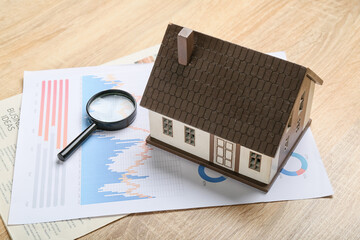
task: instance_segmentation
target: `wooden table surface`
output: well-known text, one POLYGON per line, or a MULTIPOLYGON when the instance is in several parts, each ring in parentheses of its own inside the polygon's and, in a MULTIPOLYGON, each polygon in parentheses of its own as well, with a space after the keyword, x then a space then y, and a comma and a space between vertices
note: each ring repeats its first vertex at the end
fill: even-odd
MULTIPOLYGON (((360 239, 360 38, 360 1, 305 1, 270 0, 248 1, 215 1, 211 2, 189 1, 88 1, 84 0, 34 1, 16 1, 2 0, 0 4, 0 100, 22 92, 23 70, 35 70, 99 65, 112 60, 160 43, 168 23, 172 22, 251 48, 264 52, 285 50, 289 60, 312 68, 324 81, 324 86, 316 86, 312 114, 312 130, 335 193, 333 197, 329 198, 209 208, 138 214, 130 215, 83 237, 82 239, 238 239, 360 239)), ((0 226, 0 238, 5 240, 9 237, 1 221, 0 226)))

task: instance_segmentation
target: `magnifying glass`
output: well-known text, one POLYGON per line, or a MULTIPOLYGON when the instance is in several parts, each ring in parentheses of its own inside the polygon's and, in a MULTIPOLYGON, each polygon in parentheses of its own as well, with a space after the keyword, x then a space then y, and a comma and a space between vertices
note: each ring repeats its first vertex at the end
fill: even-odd
POLYGON ((88 102, 86 108, 87 113, 92 122, 92 124, 87 128, 64 149, 57 155, 59 160, 66 161, 70 156, 92 132, 98 129, 113 131, 122 129, 130 125, 135 120, 136 114, 136 102, 132 95, 125 91, 117 89, 110 89, 98 93, 91 97, 88 102))

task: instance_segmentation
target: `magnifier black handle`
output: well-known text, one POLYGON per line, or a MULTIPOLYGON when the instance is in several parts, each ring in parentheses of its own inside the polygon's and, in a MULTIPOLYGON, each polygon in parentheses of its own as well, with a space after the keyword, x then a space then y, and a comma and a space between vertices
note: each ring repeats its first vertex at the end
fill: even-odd
POLYGON ((64 161, 66 161, 71 155, 91 133, 95 130, 96 130, 97 127, 95 123, 93 123, 87 128, 76 138, 68 145, 57 155, 59 160, 64 161))

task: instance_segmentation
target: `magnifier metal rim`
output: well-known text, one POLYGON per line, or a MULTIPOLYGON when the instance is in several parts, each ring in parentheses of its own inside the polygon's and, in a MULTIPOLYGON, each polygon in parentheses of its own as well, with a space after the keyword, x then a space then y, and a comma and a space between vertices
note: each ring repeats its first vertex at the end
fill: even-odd
POLYGON ((118 89, 110 89, 103 91, 99 92, 90 98, 86 106, 86 111, 90 119, 96 124, 99 129, 108 130, 112 131, 117 130, 124 128, 128 126, 135 120, 137 109, 137 105, 136 101, 133 96, 129 93, 125 91, 118 89), (132 113, 127 117, 119 121, 105 122, 92 117, 89 111, 90 106, 93 101, 101 96, 106 96, 108 95, 116 95, 123 96, 129 99, 134 105, 134 109, 132 113))

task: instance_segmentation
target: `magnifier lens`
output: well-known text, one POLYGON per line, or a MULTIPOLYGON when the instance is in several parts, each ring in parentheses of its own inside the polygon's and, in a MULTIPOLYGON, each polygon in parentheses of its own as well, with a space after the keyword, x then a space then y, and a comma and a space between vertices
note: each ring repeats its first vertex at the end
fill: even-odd
POLYGON ((128 98, 121 95, 115 94, 108 94, 100 96, 93 100, 89 106, 89 113, 91 117, 99 121, 106 122, 113 122, 120 121, 126 118, 132 114, 135 108, 135 107, 132 101, 128 98))

